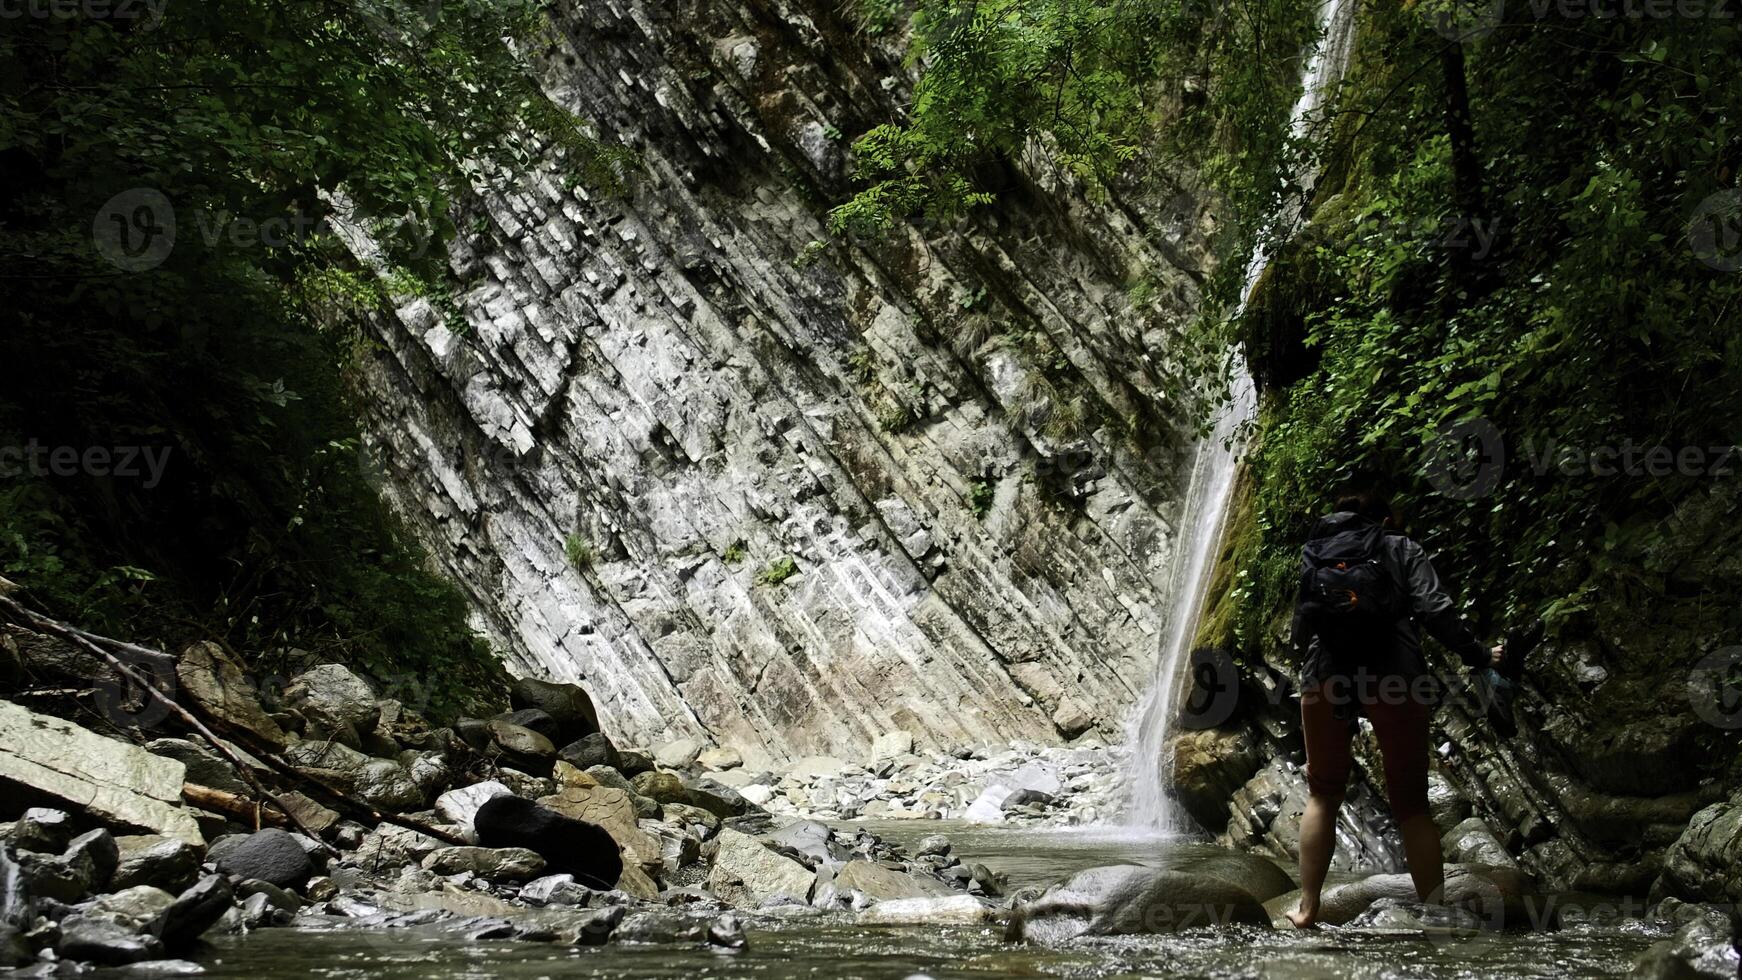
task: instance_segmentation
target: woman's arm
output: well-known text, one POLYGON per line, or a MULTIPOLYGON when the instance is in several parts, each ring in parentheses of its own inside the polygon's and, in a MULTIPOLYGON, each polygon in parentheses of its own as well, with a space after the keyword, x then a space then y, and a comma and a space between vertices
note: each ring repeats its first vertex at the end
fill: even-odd
POLYGON ((1451 599, 1422 547, 1412 539, 1401 538, 1401 557, 1406 579, 1405 584, 1412 597, 1412 615, 1432 637, 1448 648, 1468 666, 1475 668, 1490 666, 1494 658, 1493 653, 1476 638, 1468 622, 1457 612, 1451 599))

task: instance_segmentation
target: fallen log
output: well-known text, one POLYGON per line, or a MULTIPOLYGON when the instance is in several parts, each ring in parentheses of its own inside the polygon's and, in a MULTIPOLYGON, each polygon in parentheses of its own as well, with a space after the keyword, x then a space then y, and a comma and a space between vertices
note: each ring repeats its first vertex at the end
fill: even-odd
POLYGON ((207 812, 229 817, 251 825, 257 830, 264 826, 282 827, 291 823, 285 814, 267 810, 262 803, 239 795, 193 783, 185 783, 182 790, 182 799, 189 805, 207 812))

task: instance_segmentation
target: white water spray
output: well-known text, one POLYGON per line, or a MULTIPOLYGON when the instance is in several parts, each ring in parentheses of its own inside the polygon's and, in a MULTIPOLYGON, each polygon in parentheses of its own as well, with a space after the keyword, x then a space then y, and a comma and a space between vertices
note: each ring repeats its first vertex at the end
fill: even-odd
MULTIPOLYGON (((1211 433, 1197 447, 1182 516, 1178 553, 1183 557, 1174 566, 1167 633, 1149 693, 1137 707, 1127 727, 1129 800, 1123 822, 1130 827, 1160 833, 1176 832, 1181 827, 1169 789, 1172 732, 1177 713, 1176 702, 1186 680, 1182 670, 1189 657, 1232 496, 1240 452, 1239 437, 1256 410, 1255 388, 1238 351, 1231 353, 1230 399, 1215 419, 1211 433)), ((1295 141, 1303 141, 1321 117, 1321 109, 1344 74, 1353 45, 1356 0, 1326 0, 1318 12, 1320 41, 1306 64, 1302 94, 1291 112, 1290 132, 1295 141)), ((1288 194, 1272 225, 1284 237, 1298 225, 1303 205, 1318 175, 1314 161, 1308 160, 1295 178, 1300 192, 1288 194)), ((1269 251, 1261 238, 1246 269, 1241 290, 1240 311, 1269 262, 1269 251)))

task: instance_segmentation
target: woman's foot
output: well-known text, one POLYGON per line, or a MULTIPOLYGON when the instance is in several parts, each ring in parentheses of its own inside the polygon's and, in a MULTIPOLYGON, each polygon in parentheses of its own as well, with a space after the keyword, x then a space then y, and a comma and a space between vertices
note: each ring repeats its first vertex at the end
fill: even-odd
POLYGON ((1303 904, 1292 911, 1287 912, 1286 916, 1296 929, 1303 930, 1316 928, 1319 910, 1316 905, 1309 907, 1303 904))

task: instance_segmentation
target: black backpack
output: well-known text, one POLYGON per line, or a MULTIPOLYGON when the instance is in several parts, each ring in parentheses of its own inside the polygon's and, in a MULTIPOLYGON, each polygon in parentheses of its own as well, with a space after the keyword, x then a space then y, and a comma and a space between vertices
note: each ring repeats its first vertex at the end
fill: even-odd
POLYGON ((1298 601, 1299 610, 1312 629, 1333 652, 1357 652, 1390 639, 1397 623, 1408 613, 1405 592, 1383 562, 1383 542, 1386 532, 1381 524, 1359 517, 1337 515, 1321 520, 1304 548, 1298 601))

